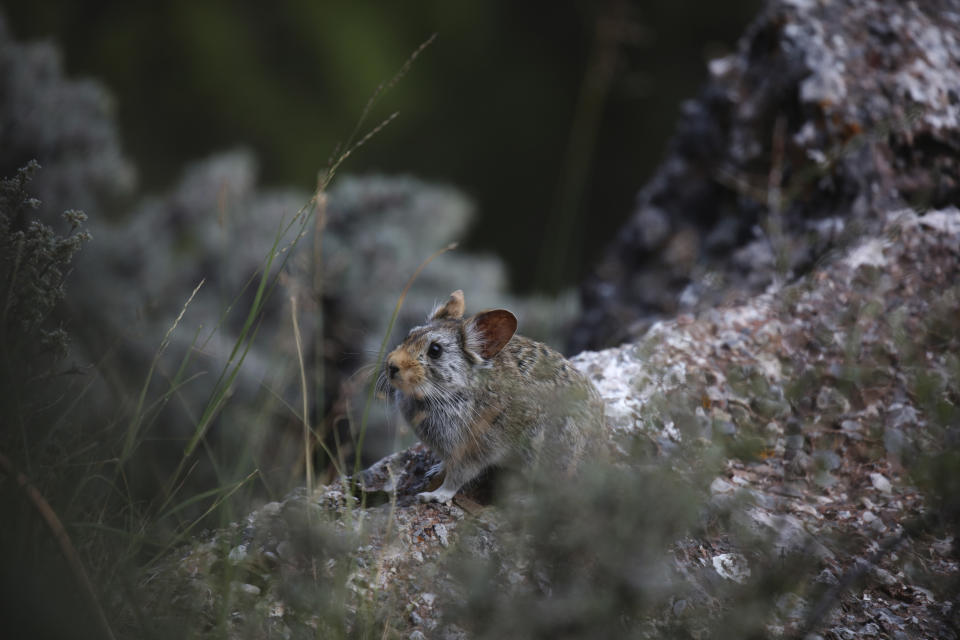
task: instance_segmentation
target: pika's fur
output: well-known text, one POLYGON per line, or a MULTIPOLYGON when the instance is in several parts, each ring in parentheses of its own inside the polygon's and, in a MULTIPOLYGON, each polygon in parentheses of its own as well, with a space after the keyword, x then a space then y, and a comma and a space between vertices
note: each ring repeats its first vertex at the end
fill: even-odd
POLYGON ((603 403, 595 387, 560 354, 543 344, 516 334, 517 318, 505 309, 488 310, 464 319, 465 304, 463 292, 458 290, 432 313, 426 325, 413 328, 403 342, 386 357, 384 374, 401 414, 420 438, 443 461, 429 473, 446 472, 442 486, 433 491, 417 494, 422 502, 445 502, 488 467, 510 465, 528 468, 538 463, 567 472, 573 472, 587 451, 594 450, 604 433, 603 403))

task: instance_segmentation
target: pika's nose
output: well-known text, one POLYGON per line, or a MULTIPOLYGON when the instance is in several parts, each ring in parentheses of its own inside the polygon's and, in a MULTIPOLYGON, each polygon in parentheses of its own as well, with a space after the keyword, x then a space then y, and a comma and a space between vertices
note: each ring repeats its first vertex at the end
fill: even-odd
POLYGON ((389 378, 393 379, 399 371, 399 368, 395 365, 391 363, 391 364, 388 365, 388 372, 389 378))

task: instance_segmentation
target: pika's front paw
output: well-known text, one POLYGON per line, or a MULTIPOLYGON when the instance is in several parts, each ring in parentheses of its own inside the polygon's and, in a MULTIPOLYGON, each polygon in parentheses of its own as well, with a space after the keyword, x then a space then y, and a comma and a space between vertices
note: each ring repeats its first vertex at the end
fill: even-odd
POLYGON ((441 461, 428 469, 423 477, 428 480, 444 472, 445 470, 445 464, 441 461))
POLYGON ((433 491, 417 493, 417 497, 420 502, 427 503, 435 502, 438 503, 447 503, 453 498, 456 493, 456 490, 450 491, 442 487, 433 491))

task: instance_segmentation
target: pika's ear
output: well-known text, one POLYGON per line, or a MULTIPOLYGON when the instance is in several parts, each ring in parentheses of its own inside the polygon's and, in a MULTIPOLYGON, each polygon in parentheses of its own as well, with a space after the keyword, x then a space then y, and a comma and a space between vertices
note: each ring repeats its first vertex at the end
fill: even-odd
POLYGON ((469 320, 465 325, 467 348, 485 359, 490 359, 502 350, 516 332, 518 324, 516 317, 509 311, 502 309, 481 312, 469 320))
POLYGON ((465 306, 464 295, 462 290, 456 290, 450 296, 446 303, 437 307, 430 316, 430 320, 439 320, 446 319, 457 320, 463 317, 465 306))

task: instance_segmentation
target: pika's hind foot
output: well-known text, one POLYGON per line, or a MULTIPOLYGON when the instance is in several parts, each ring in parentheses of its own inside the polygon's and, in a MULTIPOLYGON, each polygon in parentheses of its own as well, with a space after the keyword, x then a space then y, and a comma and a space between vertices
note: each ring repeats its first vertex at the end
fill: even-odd
POLYGON ((453 498, 457 491, 456 489, 452 490, 441 486, 441 487, 433 491, 417 493, 417 498, 420 502, 427 503, 447 503, 453 498))

